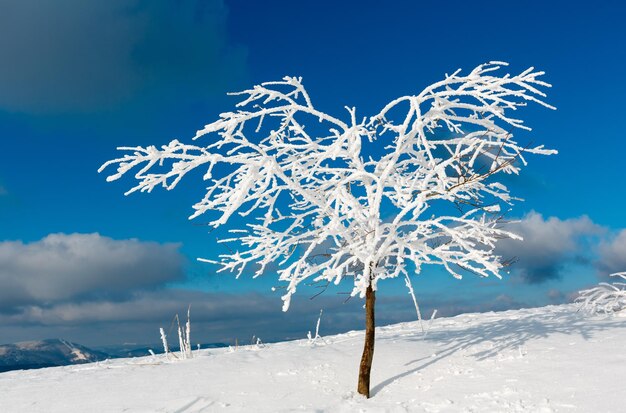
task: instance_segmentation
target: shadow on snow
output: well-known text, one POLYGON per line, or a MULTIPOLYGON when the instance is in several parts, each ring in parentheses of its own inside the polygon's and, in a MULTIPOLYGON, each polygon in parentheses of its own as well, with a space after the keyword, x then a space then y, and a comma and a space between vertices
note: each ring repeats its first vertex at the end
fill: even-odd
MULTIPOLYGON (((512 318, 502 318, 502 314, 496 314, 493 321, 480 321, 491 317, 487 313, 473 319, 471 315, 463 315, 458 318, 470 318, 466 321, 455 320, 437 326, 438 330, 429 332, 427 336, 416 333, 403 334, 405 340, 434 342, 445 347, 434 356, 423 357, 404 363, 410 369, 384 380, 372 388, 373 396, 390 384, 402 378, 424 369, 460 351, 468 351, 468 355, 474 357, 479 361, 488 359, 498 355, 503 351, 516 349, 530 341, 548 337, 555 334, 574 335, 579 335, 586 340, 591 339, 596 332, 615 327, 626 327, 626 320, 622 319, 608 318, 600 321, 587 318, 582 314, 568 310, 555 310, 551 313, 536 314, 532 313, 526 314, 516 312, 512 318), (471 353, 472 347, 480 347, 477 351, 471 353), (489 344, 488 348, 482 348, 481 344, 489 344), (468 325, 459 327, 460 322, 468 325)), ((380 335, 380 341, 386 340, 384 326, 380 335)))

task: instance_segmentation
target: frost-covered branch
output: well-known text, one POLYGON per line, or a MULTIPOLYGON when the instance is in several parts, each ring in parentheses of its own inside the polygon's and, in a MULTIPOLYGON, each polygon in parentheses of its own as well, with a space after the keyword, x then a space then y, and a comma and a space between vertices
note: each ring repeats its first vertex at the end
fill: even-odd
POLYGON ((209 213, 213 228, 224 224, 235 214, 249 218, 246 229, 231 230, 230 237, 221 240, 237 246, 215 259, 204 260, 220 265, 220 271, 232 271, 239 275, 248 269, 260 277, 270 263, 277 264, 279 279, 287 283, 283 309, 287 310, 292 295, 302 281, 340 283, 345 277, 354 280, 352 295, 364 295, 369 284, 376 290, 378 280, 421 272, 423 264, 438 264, 459 279, 463 273, 498 276, 503 264, 493 251, 498 239, 517 236, 504 229, 498 212, 515 201, 506 186, 496 180, 500 173, 517 174, 526 163, 526 154, 550 155, 557 152, 538 146, 530 147, 514 141, 513 129, 530 129, 512 113, 529 102, 550 108, 541 89, 551 86, 538 78, 544 73, 530 68, 515 76, 499 73, 506 63, 494 62, 479 66, 464 76, 459 70, 416 94, 397 98, 372 117, 358 119, 355 108, 347 107, 345 117, 335 117, 318 110, 298 77, 288 77, 276 82, 267 82, 233 95, 241 99, 234 111, 221 114, 219 119, 198 131, 193 146, 175 140, 163 147, 123 147, 124 156, 105 163, 100 169, 117 168, 107 179, 112 182, 133 170, 137 184, 128 192, 151 191, 158 185, 172 190, 187 173, 200 170, 207 185, 205 196, 195 204, 191 219, 209 213))
MULTIPOLYGON (((611 314, 626 309, 626 282, 617 282, 609 283, 601 282, 595 287, 580 291, 576 301, 580 303, 582 309, 592 314, 604 313, 605 314, 611 314)), ((626 272, 616 273, 610 275, 613 277, 619 277, 626 281, 626 272)))

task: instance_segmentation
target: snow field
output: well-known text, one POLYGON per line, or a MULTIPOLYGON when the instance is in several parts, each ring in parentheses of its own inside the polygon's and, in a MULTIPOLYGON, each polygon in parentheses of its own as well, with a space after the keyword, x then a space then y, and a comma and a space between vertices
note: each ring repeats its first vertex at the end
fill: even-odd
POLYGON ((435 320, 427 336, 422 334, 417 323, 405 323, 378 328, 372 376, 372 398, 368 400, 356 393, 358 366, 362 348, 363 332, 351 332, 329 337, 312 345, 305 340, 257 346, 241 346, 237 350, 217 349, 194 351, 194 359, 167 362, 163 356, 113 360, 97 363, 0 374, 0 405, 3 412, 248 412, 330 411, 336 412, 622 412, 625 408, 622 385, 626 380, 626 353, 622 350, 626 339, 626 317, 584 317, 573 304, 495 313, 463 315, 435 320))

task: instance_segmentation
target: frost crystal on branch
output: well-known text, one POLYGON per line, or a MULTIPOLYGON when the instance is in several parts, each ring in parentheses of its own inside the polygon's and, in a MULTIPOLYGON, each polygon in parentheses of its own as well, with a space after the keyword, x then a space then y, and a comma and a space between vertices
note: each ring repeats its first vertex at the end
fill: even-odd
POLYGON ((200 130, 195 136, 196 146, 175 140, 161 147, 122 147, 128 154, 105 163, 99 171, 115 164, 118 170, 106 179, 113 182, 133 169, 138 183, 128 193, 152 190, 159 185, 172 190, 187 173, 200 167, 209 186, 202 200, 196 203, 191 219, 210 212, 214 228, 226 223, 234 213, 251 218, 245 230, 233 230, 230 238, 222 240, 239 246, 215 261, 222 271, 234 271, 238 276, 249 267, 259 277, 270 262, 278 265, 279 279, 287 283, 283 309, 287 310, 292 295, 302 281, 338 283, 345 278, 353 279, 352 295, 364 296, 369 285, 376 289, 379 280, 420 272, 424 264, 440 265, 458 279, 465 271, 482 276, 498 276, 503 264, 493 251, 497 240, 504 237, 520 238, 502 228, 499 211, 514 201, 505 185, 495 180, 497 173, 517 174, 526 163, 525 154, 556 154, 542 146, 528 147, 516 143, 510 131, 517 128, 530 129, 511 113, 531 101, 549 108, 541 88, 551 86, 538 78, 544 73, 530 68, 515 76, 497 74, 505 63, 493 62, 478 66, 466 75, 459 70, 415 95, 407 95, 392 101, 370 118, 357 118, 356 109, 348 106, 345 118, 334 117, 315 108, 299 77, 286 77, 281 81, 264 83, 233 95, 241 97, 236 111, 221 114, 219 119, 200 130))

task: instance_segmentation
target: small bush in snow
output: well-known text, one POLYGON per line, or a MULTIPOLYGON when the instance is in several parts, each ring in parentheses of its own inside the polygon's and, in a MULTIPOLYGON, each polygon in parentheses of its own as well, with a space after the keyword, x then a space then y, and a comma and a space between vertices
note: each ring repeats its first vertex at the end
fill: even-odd
MULTIPOLYGON (((600 314, 598 313, 610 314, 618 312, 626 309, 626 282, 621 282, 607 283, 601 282, 598 286, 588 289, 580 291, 578 296, 576 302, 582 303, 582 309, 593 314, 600 314)), ((626 281, 626 272, 619 273, 611 274, 612 277, 619 277, 626 281)))
POLYGON ((319 331, 321 320, 322 315, 324 310, 320 310, 320 313, 316 324, 315 335, 313 336, 310 330, 307 334, 308 342, 308 344, 312 345, 316 343, 319 340, 324 341, 320 335, 319 336, 319 331))

